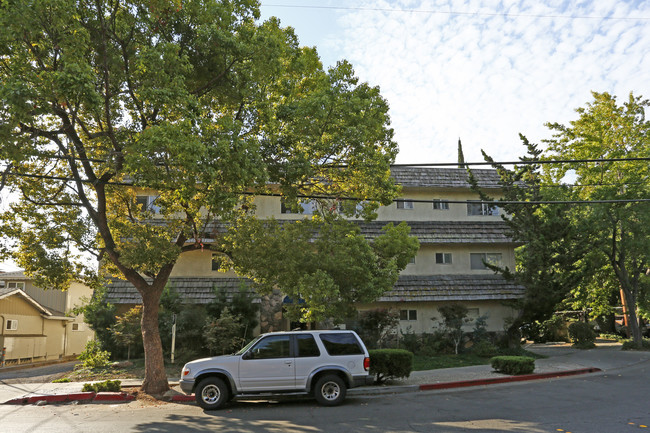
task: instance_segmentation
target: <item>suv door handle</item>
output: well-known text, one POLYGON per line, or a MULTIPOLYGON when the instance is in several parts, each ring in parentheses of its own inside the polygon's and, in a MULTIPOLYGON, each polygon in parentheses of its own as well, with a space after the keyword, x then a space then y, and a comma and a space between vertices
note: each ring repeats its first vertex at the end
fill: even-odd
POLYGON ((284 362, 286 365, 290 366, 292 363, 293 362, 288 360, 284 362))

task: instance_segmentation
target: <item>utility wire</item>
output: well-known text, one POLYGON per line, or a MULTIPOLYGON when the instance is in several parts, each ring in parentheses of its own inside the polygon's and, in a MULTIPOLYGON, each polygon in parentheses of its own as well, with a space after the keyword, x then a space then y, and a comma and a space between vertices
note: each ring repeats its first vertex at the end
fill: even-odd
POLYGON ((261 7, 290 8, 299 9, 341 10, 400 13, 407 13, 451 15, 474 16, 478 17, 483 16, 511 17, 518 18, 548 18, 571 19, 611 20, 632 21, 645 21, 650 20, 650 17, 631 17, 609 16, 564 15, 536 14, 514 13, 483 12, 443 11, 445 10, 388 8, 372 7, 331 6, 313 5, 268 4, 261 4, 261 7))

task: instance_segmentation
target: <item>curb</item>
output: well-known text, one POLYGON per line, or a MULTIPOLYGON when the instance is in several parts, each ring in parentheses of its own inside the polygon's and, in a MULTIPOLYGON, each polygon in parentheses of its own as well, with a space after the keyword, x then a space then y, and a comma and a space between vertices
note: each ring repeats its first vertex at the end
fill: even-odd
POLYGON ((442 389, 447 389, 495 384, 515 382, 537 380, 555 378, 598 372, 603 370, 594 367, 581 369, 560 371, 556 372, 542 373, 523 375, 492 378, 480 379, 463 381, 449 382, 437 384, 425 384, 419 386, 419 390, 422 391, 442 389))
POLYGON ((44 395, 36 395, 12 399, 3 403, 6 404, 22 405, 29 404, 39 404, 39 402, 44 402, 48 404, 55 403, 66 403, 75 401, 80 402, 126 402, 134 400, 135 396, 122 392, 102 392, 98 393, 90 392, 81 392, 79 393, 44 395))

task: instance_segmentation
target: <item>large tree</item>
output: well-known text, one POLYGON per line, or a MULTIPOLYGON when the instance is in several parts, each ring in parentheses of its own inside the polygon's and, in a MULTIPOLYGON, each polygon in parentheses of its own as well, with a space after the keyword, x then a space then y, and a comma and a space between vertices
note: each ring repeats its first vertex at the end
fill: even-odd
MULTIPOLYGON (((1 185, 10 187, 19 197, 2 216, 2 245, 40 286, 64 288, 74 278, 93 278, 97 270, 83 260, 89 254, 99 259, 104 271, 128 280, 143 297, 142 328, 145 351, 144 391, 157 394, 167 389, 157 318, 160 296, 180 254, 208 247, 207 239, 233 257, 235 250, 211 221, 233 221, 250 212, 252 194, 282 194, 292 207, 306 194, 326 198, 353 197, 360 203, 341 207, 345 213, 371 217, 379 203, 388 203, 398 191, 390 179, 389 166, 398 151, 389 126, 388 107, 377 88, 358 82, 350 65, 344 61, 324 72, 315 48, 301 48, 293 32, 273 18, 260 24, 257 0, 148 0, 25 0, 0 3, 0 158, 5 166, 1 185), (157 195, 154 207, 138 201, 136 195, 157 195)), ((342 266, 370 267, 372 276, 383 274, 376 266, 390 268, 383 275, 391 281, 399 270, 398 261, 381 255, 392 249, 383 247, 374 256, 361 250, 364 260, 358 264, 348 259, 342 266), (379 264, 367 262, 375 256, 379 264)), ((332 264, 302 280, 305 285, 334 268, 332 264)), ((242 269, 255 277, 253 265, 244 262, 242 269)), ((335 234, 347 239, 348 233, 334 225, 335 234)), ((319 299, 314 295, 310 305, 318 311, 319 299)), ((250 253, 269 253, 260 247, 250 253)), ((355 301, 354 291, 344 298, 355 301)), ((333 288, 330 278, 321 282, 333 288)), ((320 224, 332 224, 323 216, 320 224)))
MULTIPOLYGON (((589 238, 591 251, 588 257, 592 265, 592 276, 600 275, 601 286, 615 281, 620 288, 622 301, 627 315, 627 322, 635 344, 640 346, 642 337, 638 317, 637 302, 644 297, 649 285, 647 273, 650 268, 650 202, 644 200, 650 199, 650 165, 647 160, 632 160, 650 157, 650 121, 646 120, 645 111, 650 102, 632 94, 622 105, 610 94, 593 92, 594 100, 582 108, 577 108, 578 118, 567 126, 556 123, 546 125, 554 131, 553 138, 546 141, 548 148, 547 154, 550 159, 569 159, 577 162, 550 165, 548 171, 552 182, 559 183, 569 173, 575 177, 575 182, 583 186, 572 190, 571 199, 588 201, 621 200, 613 203, 594 203, 588 206, 576 207, 572 216, 573 224, 589 238), (626 161, 608 161, 596 163, 580 162, 585 159, 620 159, 630 159, 626 161), (602 277, 603 269, 608 276, 602 277)), ((595 287, 593 278, 586 284, 595 287)))

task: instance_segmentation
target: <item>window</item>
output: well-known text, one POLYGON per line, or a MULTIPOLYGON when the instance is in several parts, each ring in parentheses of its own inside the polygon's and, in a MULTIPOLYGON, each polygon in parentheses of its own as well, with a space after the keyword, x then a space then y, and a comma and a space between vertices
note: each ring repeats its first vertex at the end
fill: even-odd
POLYGON ((416 259, 414 255, 409 261, 408 263, 410 264, 414 264, 416 263, 416 259))
POLYGON ((409 210, 414 209, 414 202, 410 200, 396 200, 396 203, 397 209, 402 209, 409 210))
POLYGON ((354 335, 351 333, 333 333, 331 334, 320 334, 320 338, 324 345, 328 354, 333 356, 344 355, 352 355, 365 354, 354 335))
POLYGON ((452 262, 452 254, 450 253, 437 253, 436 252, 435 257, 436 264, 451 264, 452 262))
POLYGON ((483 270, 488 269, 486 263, 496 266, 501 266, 502 260, 502 253, 471 253, 470 258, 471 270, 483 270))
POLYGON ((282 335, 280 336, 271 336, 264 338, 257 343, 248 353, 250 353, 250 359, 261 359, 282 358, 286 358, 290 356, 290 337, 287 335, 282 335))
POLYGON ((286 204, 284 200, 281 200, 281 214, 291 214, 298 213, 308 215, 313 215, 318 208, 318 204, 315 200, 311 200, 303 202, 298 203, 298 209, 301 209, 297 212, 294 212, 292 208, 286 204))
POLYGON ((18 321, 16 320, 7 319, 6 322, 6 330, 17 330, 18 321))
POLYGON ((71 327, 71 330, 74 331, 82 331, 81 324, 77 323, 73 323, 71 327))
POLYGON ((404 309, 406 310, 400 310, 400 320, 403 321, 416 321, 417 319, 417 310, 408 310, 404 309))
POLYGON ((499 215, 499 206, 490 205, 486 203, 478 201, 470 201, 467 205, 467 216, 484 216, 499 215))
POLYGON ((156 205, 157 196, 136 196, 136 203, 138 207, 142 212, 146 211, 150 211, 154 213, 160 213, 160 206, 156 205))
POLYGON ((223 254, 215 254, 217 253, 213 254, 212 253, 211 268, 212 271, 218 271, 223 270, 232 269, 232 264, 227 256, 223 254))
POLYGON ((311 334, 307 334, 303 335, 299 335, 296 337, 297 341, 298 351, 298 357, 316 357, 320 356, 320 351, 317 345, 315 340, 311 334))
POLYGON ((25 286, 25 283, 23 282, 8 282, 7 284, 7 288, 10 289, 19 289, 24 290, 25 286))
POLYGON ((449 210, 449 204, 447 201, 436 199, 434 199, 433 202, 433 209, 436 210, 449 210))

